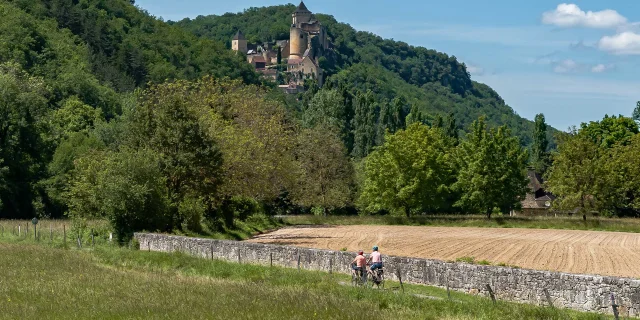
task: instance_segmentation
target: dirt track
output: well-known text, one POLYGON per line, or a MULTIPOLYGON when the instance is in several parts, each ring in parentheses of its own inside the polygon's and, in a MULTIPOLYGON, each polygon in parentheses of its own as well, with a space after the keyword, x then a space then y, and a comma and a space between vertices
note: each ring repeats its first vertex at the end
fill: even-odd
POLYGON ((609 275, 640 278, 640 234, 611 232, 563 230, 466 228, 395 226, 319 226, 302 228, 287 228, 259 236, 249 241, 325 249, 338 250, 345 248, 350 251, 362 249, 369 253, 373 244, 379 245, 382 253, 391 255, 453 260, 460 257, 471 256, 479 260, 485 259, 494 263, 504 263, 525 268, 560 271, 574 273, 609 275))

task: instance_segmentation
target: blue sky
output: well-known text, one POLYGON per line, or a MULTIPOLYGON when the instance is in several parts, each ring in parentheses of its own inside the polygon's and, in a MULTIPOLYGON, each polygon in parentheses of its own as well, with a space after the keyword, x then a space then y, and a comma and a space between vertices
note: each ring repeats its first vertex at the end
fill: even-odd
MULTIPOLYGON (((385 0, 352 1, 338 0, 306 0, 306 5, 311 11, 329 14, 359 30, 364 30, 411 44, 441 51, 456 57, 467 64, 474 80, 485 83, 493 87, 518 114, 531 120, 538 113, 544 113, 549 124, 562 130, 582 122, 601 119, 605 114, 621 114, 629 116, 640 97, 640 80, 637 75, 640 65, 640 1, 632 0, 591 0, 568 2, 541 0, 530 1, 498 0, 487 1, 467 0, 450 0, 446 1, 418 0, 391 1, 385 0)), ((233 1, 203 0, 139 0, 135 3, 156 16, 169 20, 179 20, 185 17, 243 11, 245 8, 283 4, 287 2, 272 0, 237 0, 233 1)))

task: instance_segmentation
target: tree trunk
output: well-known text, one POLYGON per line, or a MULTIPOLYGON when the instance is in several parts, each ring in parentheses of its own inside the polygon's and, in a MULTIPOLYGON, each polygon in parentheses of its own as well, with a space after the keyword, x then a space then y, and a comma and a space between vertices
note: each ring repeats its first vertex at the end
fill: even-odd
POLYGON ((404 208, 405 214, 407 218, 410 218, 410 209, 409 211, 408 207, 405 206, 404 208))
POLYGON ((486 213, 487 217, 487 219, 491 219, 492 211, 494 210, 490 209, 487 209, 486 213))

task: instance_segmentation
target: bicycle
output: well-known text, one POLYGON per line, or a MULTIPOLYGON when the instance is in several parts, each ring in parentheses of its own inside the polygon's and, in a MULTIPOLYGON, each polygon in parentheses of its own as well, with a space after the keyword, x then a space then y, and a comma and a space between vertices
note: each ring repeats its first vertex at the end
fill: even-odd
POLYGON ((356 269, 354 269, 354 264, 351 264, 350 266, 352 279, 351 280, 352 285, 355 286, 361 286, 365 285, 367 279, 364 275, 364 268, 356 269))
POLYGON ((382 268, 378 268, 374 270, 367 270, 367 275, 368 279, 367 283, 371 283, 372 288, 375 284, 376 287, 380 289, 380 288, 384 289, 384 269, 382 268))

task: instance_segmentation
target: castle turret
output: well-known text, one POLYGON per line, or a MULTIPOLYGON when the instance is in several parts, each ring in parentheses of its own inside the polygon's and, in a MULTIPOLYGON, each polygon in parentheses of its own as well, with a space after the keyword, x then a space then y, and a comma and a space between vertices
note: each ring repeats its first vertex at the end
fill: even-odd
POLYGON ((246 55, 248 51, 248 47, 246 38, 245 37, 241 31, 238 31, 232 40, 232 50, 240 52, 246 55))
POLYGON ((309 23, 311 19, 312 13, 308 10, 303 1, 301 1, 301 2, 294 13, 292 15, 293 19, 293 23, 296 27, 300 28, 301 24, 304 23, 309 23))

